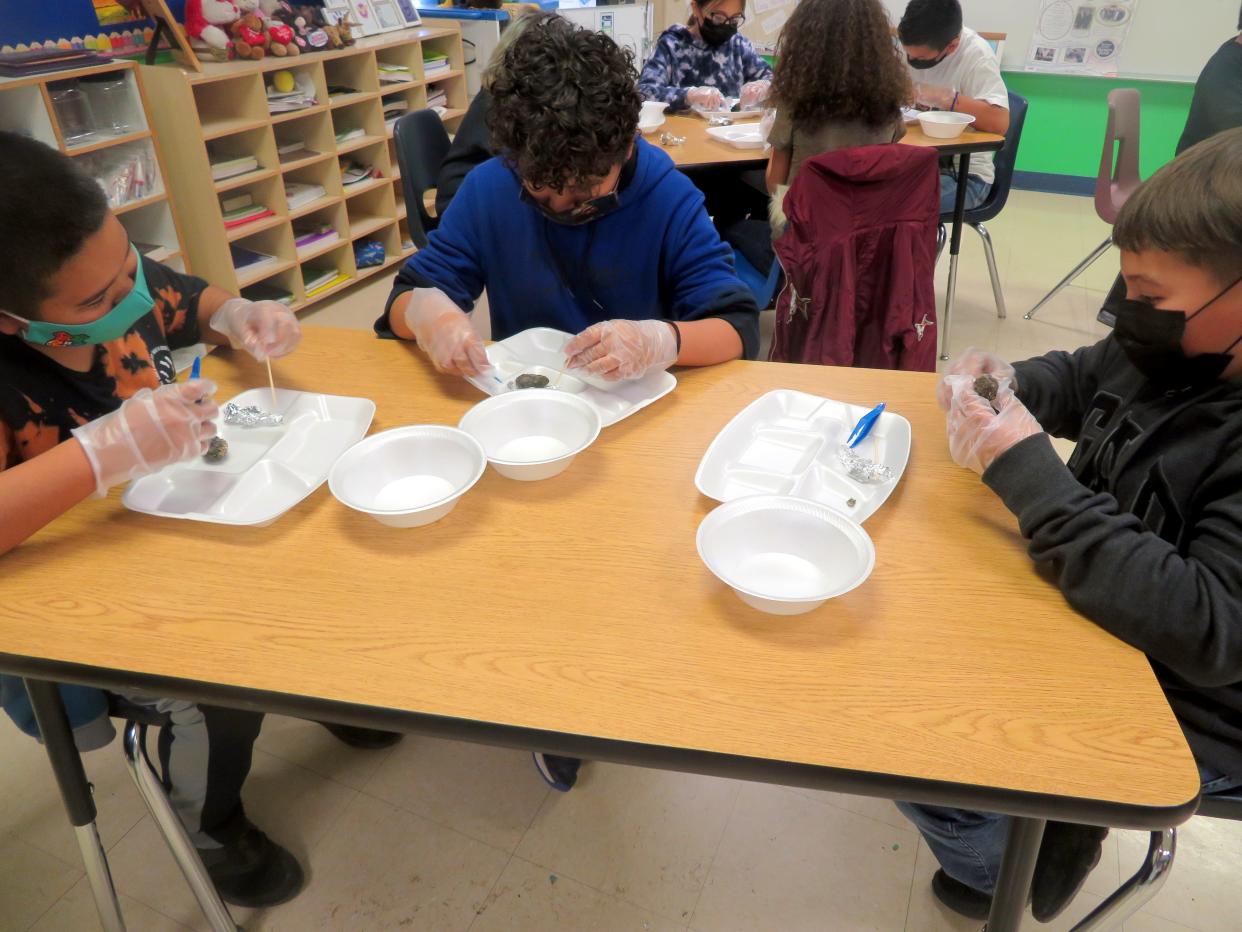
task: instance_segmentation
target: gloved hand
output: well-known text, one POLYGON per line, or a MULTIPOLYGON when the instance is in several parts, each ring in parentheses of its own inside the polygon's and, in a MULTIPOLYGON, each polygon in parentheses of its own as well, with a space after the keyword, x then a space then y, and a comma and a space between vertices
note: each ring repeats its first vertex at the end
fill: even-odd
POLYGON ((484 345, 467 316, 443 295, 429 295, 422 299, 417 295, 409 301, 405 311, 406 324, 414 334, 419 346, 428 356, 437 370, 443 373, 462 376, 477 376, 491 369, 484 345))
POLYGON ((955 91, 951 88, 935 85, 915 83, 914 87, 915 97, 915 106, 931 110, 948 110, 952 107, 955 91))
POLYGON ((638 379, 651 370, 662 370, 673 364, 677 357, 677 340, 671 325, 664 320, 652 319, 635 321, 622 319, 605 321, 592 325, 566 343, 567 369, 582 369, 588 374, 600 376, 608 380, 638 379))
POLYGON ((686 91, 686 105, 700 107, 706 110, 715 111, 723 109, 724 105, 724 97, 719 89, 712 87, 697 87, 686 91))
POLYGON ((994 354, 984 350, 971 347, 956 357, 949 366, 937 387, 937 400, 942 410, 948 411, 953 393, 951 376, 967 375, 973 378, 979 375, 987 374, 992 376, 1003 385, 1007 381, 1010 388, 1016 390, 1017 386, 1016 372, 1012 365, 994 354))
POLYGON ((740 92, 739 105, 741 110, 750 110, 755 108, 768 97, 771 82, 767 80, 758 80, 743 85, 740 92))
POLYGON ((947 420, 947 434, 951 456, 958 465, 971 469, 981 475, 999 456, 1024 439, 1044 432, 1041 425, 1008 388, 1002 389, 992 404, 973 391, 968 380, 958 376, 947 420))
POLYGON ((252 302, 240 297, 231 299, 220 306, 211 317, 209 323, 210 328, 228 338, 234 348, 244 349, 259 361, 288 355, 300 341, 300 327, 292 310, 277 302, 269 301, 252 302))
POLYGON ((216 433, 217 406, 212 397, 216 390, 215 382, 205 379, 195 379, 184 382, 165 385, 155 390, 143 389, 122 403, 119 409, 74 429, 72 433, 85 452, 95 474, 97 495, 102 497, 111 486, 151 473, 167 465, 204 453, 210 440, 216 433))
POLYGON ((767 107, 763 112, 760 122, 760 127, 761 135, 765 142, 768 141, 772 127, 778 114, 778 109, 771 107, 767 107))

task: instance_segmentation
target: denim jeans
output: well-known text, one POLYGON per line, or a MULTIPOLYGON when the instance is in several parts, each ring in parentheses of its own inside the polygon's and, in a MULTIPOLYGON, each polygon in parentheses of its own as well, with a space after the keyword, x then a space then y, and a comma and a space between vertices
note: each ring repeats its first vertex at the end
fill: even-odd
MULTIPOLYGON (((940 210, 942 215, 953 213, 955 206, 957 187, 957 173, 941 172, 941 201, 940 210)), ((970 210, 980 206, 989 194, 992 185, 973 175, 968 175, 968 179, 965 209, 970 210)))
MULTIPOLYGON (((989 894, 994 892, 1007 839, 1010 817, 1005 815, 902 802, 896 802, 897 806, 918 828, 941 866, 950 877, 976 890, 989 894)), ((1242 785, 1242 780, 1225 776, 1199 765, 1203 794, 1218 793, 1242 785)))

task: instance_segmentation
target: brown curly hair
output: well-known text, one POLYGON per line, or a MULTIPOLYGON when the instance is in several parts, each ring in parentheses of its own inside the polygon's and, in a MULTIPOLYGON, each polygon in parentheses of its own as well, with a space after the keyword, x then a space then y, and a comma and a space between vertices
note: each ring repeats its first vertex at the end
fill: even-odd
POLYGON ((912 99, 912 87, 906 67, 892 39, 888 17, 879 0, 802 0, 786 23, 780 39, 772 89, 777 104, 796 124, 815 128, 831 120, 858 121, 879 128, 896 119, 900 110, 912 99))
POLYGON ((530 14, 537 18, 509 48, 491 74, 491 104, 488 121, 493 148, 513 167, 521 179, 534 187, 561 190, 603 176, 625 159, 635 137, 641 103, 632 53, 618 47, 610 37, 580 28, 557 14, 530 14))

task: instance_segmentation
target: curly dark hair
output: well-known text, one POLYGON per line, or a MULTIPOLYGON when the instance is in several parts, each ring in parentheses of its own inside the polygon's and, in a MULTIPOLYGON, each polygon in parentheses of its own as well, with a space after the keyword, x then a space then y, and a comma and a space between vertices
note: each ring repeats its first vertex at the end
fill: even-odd
POLYGON ((491 77, 491 106, 488 120, 493 147, 529 185, 560 190, 603 176, 624 159, 636 135, 641 102, 632 52, 620 49, 610 37, 581 28, 556 14, 546 14, 528 25, 524 33, 510 45, 491 77))
POLYGON ((859 121, 878 128, 895 120, 901 108, 911 100, 912 90, 906 66, 891 38, 889 20, 879 0, 802 0, 790 17, 781 35, 771 93, 795 124, 815 128, 830 120, 859 121))

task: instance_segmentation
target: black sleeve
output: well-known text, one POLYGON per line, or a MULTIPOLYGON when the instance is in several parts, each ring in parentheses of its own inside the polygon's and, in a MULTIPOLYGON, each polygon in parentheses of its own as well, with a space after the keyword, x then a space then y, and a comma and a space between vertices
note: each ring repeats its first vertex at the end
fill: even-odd
POLYGON ((1015 364, 1017 379, 1017 398, 1031 411, 1045 431, 1054 436, 1077 441, 1084 412, 1096 393, 1100 374, 1112 360, 1110 353, 1121 353, 1110 338, 1072 352, 1056 351, 1015 364))
POLYGON ((198 313, 199 298, 208 285, 204 279, 178 272, 158 262, 143 259, 143 270, 149 291, 154 302, 154 308, 171 350, 192 346, 201 341, 198 313))
POLYGON ((1242 441, 1222 455, 1219 466, 1199 488, 1192 532, 1184 552, 1145 528, 1136 516, 1121 509, 1113 495, 1094 492, 1081 484, 1058 457, 1045 433, 1027 438, 1005 452, 984 473, 983 480, 1016 516, 1034 562, 1050 566, 1068 602, 1092 621, 1197 686, 1222 686, 1242 681, 1242 441))
POLYGON ((482 88, 472 102, 457 131, 438 173, 435 203, 437 216, 442 216, 470 170, 492 157, 487 117, 490 106, 490 93, 482 88))
POLYGON ((711 306, 714 310, 693 319, 704 319, 717 318, 727 321, 736 331, 743 345, 742 359, 755 360, 759 357, 760 341, 759 312, 752 294, 744 286, 723 296, 711 306))

